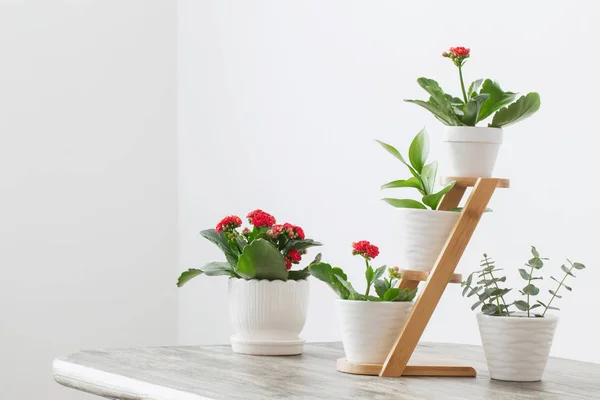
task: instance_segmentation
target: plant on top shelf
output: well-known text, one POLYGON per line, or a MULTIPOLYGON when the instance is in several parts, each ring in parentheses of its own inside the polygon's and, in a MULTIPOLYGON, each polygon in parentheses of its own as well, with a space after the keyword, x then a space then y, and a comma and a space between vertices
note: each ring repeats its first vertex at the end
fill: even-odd
POLYGON ((363 258, 366 266, 365 272, 366 286, 364 294, 358 292, 348 280, 347 276, 342 269, 323 262, 318 262, 311 265, 308 268, 311 275, 329 285, 341 299, 346 300, 371 301, 381 302, 382 301, 412 301, 416 294, 417 289, 411 290, 406 288, 402 290, 396 287, 400 276, 398 267, 388 269, 385 265, 375 268, 369 263, 380 254, 378 247, 364 240, 352 244, 352 254, 357 255, 363 258), (371 287, 375 288, 376 296, 371 294, 371 287), (387 271, 388 277, 383 277, 387 271))
POLYGON ((394 207, 403 208, 427 209, 436 210, 443 196, 453 188, 455 181, 449 183, 439 191, 435 191, 438 167, 438 161, 427 163, 430 145, 428 134, 424 128, 413 139, 409 148, 408 155, 409 163, 396 148, 388 144, 378 140, 377 141, 382 147, 399 160, 407 167, 413 177, 407 179, 397 180, 384 184, 381 189, 400 188, 414 188, 421 194, 421 202, 411 199, 384 198, 383 200, 394 207))
POLYGON ((532 92, 517 98, 517 93, 503 91, 498 83, 490 79, 476 79, 466 89, 463 78, 463 67, 471 55, 470 49, 463 47, 451 47, 448 52, 443 52, 442 56, 450 59, 458 69, 461 90, 462 96, 455 96, 445 93, 435 80, 422 77, 416 81, 430 96, 427 101, 419 100, 405 100, 405 101, 417 104, 431 112, 434 116, 444 124, 450 126, 474 126, 488 118, 492 117, 489 127, 499 128, 510 125, 525 119, 539 110, 540 106, 540 97, 538 93, 532 92))
MULTIPOLYGON (((209 262, 201 268, 192 268, 182 273, 176 285, 180 287, 195 277, 204 274, 210 276, 225 276, 244 279, 291 280, 305 279, 309 276, 308 267, 300 270, 291 270, 292 265, 299 264, 308 248, 315 246, 321 246, 321 243, 305 238, 305 233, 301 227, 289 223, 277 224, 275 217, 259 209, 251 212, 246 216, 252 229, 247 227, 240 230, 242 223, 241 218, 234 215, 225 217, 217 224, 215 229, 201 230, 200 235, 216 245, 225 254, 226 262, 209 262)), ((319 254, 316 260, 321 259, 319 254)))
POLYGON ((511 301, 508 296, 514 289, 505 287, 507 278, 501 273, 502 269, 496 267, 495 262, 485 253, 481 262, 481 269, 470 274, 463 283, 463 296, 477 298, 471 310, 480 308, 481 312, 476 315, 490 374, 493 379, 513 381, 541 381, 559 318, 547 310, 559 310, 553 305, 555 300, 562 298, 563 292, 573 290, 567 283, 568 277, 575 277, 574 271, 585 269, 583 263, 568 261, 560 267, 564 274, 560 280, 551 275, 554 286, 548 290, 550 296, 547 301, 534 300, 540 293, 540 288, 534 283, 543 279, 540 274, 547 258, 541 257, 536 247, 531 246, 531 256, 523 268, 519 268, 518 272, 524 281, 524 286, 519 290, 520 298, 511 301))

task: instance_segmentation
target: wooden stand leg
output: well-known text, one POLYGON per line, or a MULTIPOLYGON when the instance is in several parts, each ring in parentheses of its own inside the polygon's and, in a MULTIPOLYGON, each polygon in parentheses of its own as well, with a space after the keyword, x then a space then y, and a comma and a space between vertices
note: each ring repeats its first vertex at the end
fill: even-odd
MULTIPOLYGON (((495 178, 479 178, 470 197, 465 206, 458 221, 440 254, 425 286, 421 294, 418 298, 400 335, 389 354, 378 375, 387 377, 400 376, 406 373, 418 371, 424 372, 431 371, 439 367, 432 366, 406 370, 408 362, 452 275, 499 181, 495 178)), ((458 197, 458 191, 450 199, 442 204, 450 209, 456 207, 464 191, 458 197)), ((462 190, 459 186, 456 190, 462 190)))

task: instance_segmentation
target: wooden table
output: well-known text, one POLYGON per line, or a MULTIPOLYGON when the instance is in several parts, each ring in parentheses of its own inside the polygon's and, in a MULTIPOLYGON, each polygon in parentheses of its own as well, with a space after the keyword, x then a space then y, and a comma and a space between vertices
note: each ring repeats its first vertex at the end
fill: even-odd
POLYGON ((417 377, 385 378, 344 374, 335 370, 336 359, 344 355, 340 343, 322 344, 306 344, 304 355, 285 357, 264 357, 233 354, 228 346, 173 347, 83 351, 54 360, 54 379, 64 386, 113 399, 193 400, 208 399, 410 399, 418 400, 429 399, 459 400, 484 399, 526 399, 531 400, 600 399, 600 365, 555 358, 550 358, 543 382, 526 383, 490 381, 481 347, 450 344, 419 344, 414 357, 454 361, 474 366, 478 372, 477 378, 439 378, 417 377))

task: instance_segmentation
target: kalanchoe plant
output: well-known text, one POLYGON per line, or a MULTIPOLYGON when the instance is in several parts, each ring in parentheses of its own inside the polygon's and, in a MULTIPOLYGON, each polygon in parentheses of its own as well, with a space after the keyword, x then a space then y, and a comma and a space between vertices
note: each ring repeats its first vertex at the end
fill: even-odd
POLYGON ((410 187, 416 189, 422 196, 422 202, 411 199, 383 198, 383 200, 395 207, 402 208, 408 208, 429 209, 436 210, 443 196, 454 187, 455 182, 451 182, 442 189, 436 192, 435 187, 438 168, 437 160, 427 164, 427 159, 429 155, 429 136, 424 128, 414 138, 409 148, 408 156, 410 163, 408 163, 398 150, 392 146, 377 139, 378 143, 391 154, 402 162, 409 170, 412 175, 409 179, 397 180, 385 184, 381 187, 382 189, 410 187))
POLYGON ((480 122, 492 116, 492 120, 487 126, 498 128, 510 125, 525 119, 532 115, 539 110, 541 103, 539 93, 532 92, 522 96, 516 101, 517 93, 503 91, 498 83, 490 79, 478 79, 474 81, 465 90, 462 69, 470 55, 470 49, 462 47, 454 47, 441 55, 450 59, 458 69, 462 98, 445 93, 435 80, 422 77, 417 80, 418 84, 430 95, 429 101, 417 100, 405 100, 405 101, 417 104, 431 112, 436 118, 446 125, 451 126, 475 126, 480 122))
POLYGON ((416 295, 417 289, 411 290, 407 288, 403 289, 396 288, 400 275, 397 267, 386 269, 390 278, 385 278, 386 266, 375 268, 369 262, 380 254, 378 247, 365 240, 352 243, 352 254, 357 255, 363 258, 366 266, 365 275, 367 286, 364 294, 357 292, 349 281, 343 270, 338 267, 333 267, 329 264, 321 262, 317 262, 312 264, 308 267, 310 274, 329 285, 341 299, 347 300, 368 301, 412 301, 416 295), (371 287, 374 287, 377 296, 373 296, 370 292, 371 287))
MULTIPOLYGON (((225 256, 227 262, 211 262, 200 268, 193 268, 181 273, 176 285, 180 287, 198 275, 218 276, 223 275, 235 278, 250 279, 284 280, 291 279, 295 280, 306 279, 310 274, 307 267, 300 270, 291 270, 292 264, 299 264, 308 248, 322 244, 306 237, 302 228, 289 223, 277 224, 275 217, 261 210, 254 210, 247 215, 248 221, 252 226, 252 230, 247 227, 240 230, 242 223, 241 217, 235 216, 229 216, 224 218, 217 224, 215 229, 202 230, 200 235, 218 246, 225 256)), ((313 263, 321 261, 319 253, 313 263)))
POLYGON ((534 304, 532 299, 540 293, 540 289, 532 281, 544 279, 539 276, 535 276, 536 272, 542 269, 547 258, 542 257, 533 245, 531 249, 532 256, 525 265, 528 268, 519 268, 520 277, 525 280, 527 284, 519 292, 524 298, 508 303, 504 297, 513 290, 501 287, 506 281, 506 277, 499 274, 502 269, 496 268, 494 261, 485 254, 481 264, 483 268, 470 274, 466 280, 462 282, 463 290, 462 295, 468 297, 475 296, 479 299, 471 306, 472 311, 481 306, 481 312, 487 315, 496 316, 510 316, 515 312, 512 307, 526 313, 526 317, 544 317, 548 310, 559 310, 551 304, 557 298, 563 298, 558 294, 561 288, 572 291, 571 287, 566 285, 565 281, 569 276, 574 277, 573 270, 580 270, 586 268, 583 264, 571 261, 567 259, 569 266, 563 264, 560 269, 565 273, 560 281, 552 276, 550 278, 558 284, 555 289, 548 291, 551 296, 547 304, 537 299, 534 304))

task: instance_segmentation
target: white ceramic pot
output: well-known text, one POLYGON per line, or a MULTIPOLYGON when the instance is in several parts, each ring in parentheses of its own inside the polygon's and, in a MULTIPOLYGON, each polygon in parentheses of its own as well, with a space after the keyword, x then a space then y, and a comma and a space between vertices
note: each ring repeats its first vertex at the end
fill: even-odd
POLYGON ((309 285, 307 280, 270 281, 266 280, 249 280, 229 278, 229 307, 230 317, 235 333, 231 338, 232 350, 237 353, 260 355, 290 355, 302 353, 304 341, 298 337, 305 324, 308 304, 309 285))
POLYGON ((444 144, 446 156, 446 171, 444 171, 445 176, 466 177, 491 177, 493 172, 498 154, 503 138, 503 131, 501 128, 479 127, 453 126, 447 126, 444 137, 444 144))
POLYGON ((407 209, 397 209, 400 216, 398 226, 400 230, 399 235, 399 248, 402 254, 398 254, 399 260, 401 255, 406 263, 400 269, 428 271, 431 271, 441 251, 458 219, 460 216, 460 212, 442 211, 437 211, 418 209, 407 209))
POLYGON ((356 301, 337 299, 336 304, 336 310, 341 332, 342 341, 346 358, 349 362, 375 364, 382 364, 385 360, 408 318, 414 302, 388 302, 356 301))
POLYGON ((520 316, 515 315, 508 317, 489 316, 479 313, 477 317, 480 332, 489 371, 492 379, 508 381, 519 381, 524 382, 541 380, 549 355, 559 317, 547 314, 545 318, 520 316))

